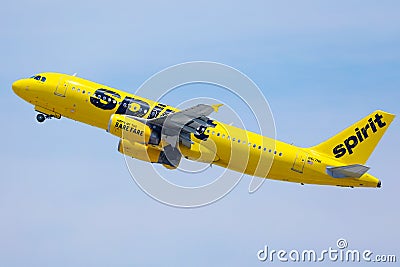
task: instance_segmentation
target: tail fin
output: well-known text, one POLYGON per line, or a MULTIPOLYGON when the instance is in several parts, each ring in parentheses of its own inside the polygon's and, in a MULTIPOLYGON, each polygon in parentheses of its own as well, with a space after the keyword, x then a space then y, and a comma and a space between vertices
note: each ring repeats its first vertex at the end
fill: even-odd
POLYGON ((346 164, 365 164, 370 155, 373 151, 388 127, 393 120, 395 115, 383 111, 377 110, 336 135, 316 146, 309 148, 319 153, 322 153, 335 158, 346 164))

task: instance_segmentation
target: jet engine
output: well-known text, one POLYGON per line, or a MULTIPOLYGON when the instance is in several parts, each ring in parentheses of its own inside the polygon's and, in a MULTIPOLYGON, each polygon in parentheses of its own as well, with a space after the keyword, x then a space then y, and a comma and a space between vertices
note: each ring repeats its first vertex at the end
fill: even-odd
POLYGON ((121 153, 134 158, 145 161, 153 163, 158 163, 159 158, 162 151, 152 147, 148 145, 142 144, 136 142, 132 142, 128 140, 124 139, 120 139, 118 146, 118 151, 121 153))
POLYGON ((164 150, 158 149, 158 147, 154 147, 150 145, 142 144, 136 142, 132 142, 126 139, 120 139, 118 146, 118 151, 123 154, 143 161, 154 163, 158 163, 163 164, 165 168, 171 169, 175 169, 179 164, 181 158, 181 154, 179 153, 178 149, 174 149, 169 146, 165 147, 164 150))
POLYGON ((173 169, 178 167, 182 156, 178 148, 173 147, 169 145, 162 147, 160 146, 161 136, 161 129, 157 126, 152 127, 135 119, 135 118, 117 114, 111 116, 107 130, 108 132, 121 138, 118 147, 118 151, 128 156, 148 162, 163 164, 166 168, 173 169))

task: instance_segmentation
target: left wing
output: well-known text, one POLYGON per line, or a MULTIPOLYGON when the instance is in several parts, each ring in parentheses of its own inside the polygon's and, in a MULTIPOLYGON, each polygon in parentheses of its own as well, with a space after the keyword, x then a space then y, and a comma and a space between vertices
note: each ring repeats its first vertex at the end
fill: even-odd
POLYGON ((217 126, 208 117, 213 111, 217 112, 219 107, 223 104, 208 105, 204 104, 199 104, 197 105, 175 113, 171 113, 166 116, 161 117, 148 120, 147 119, 147 123, 158 126, 162 127, 161 135, 161 139, 164 140, 173 147, 176 147, 179 141, 184 145, 190 148, 193 143, 190 137, 191 132, 192 133, 199 136, 204 133, 205 127, 213 127, 217 126))

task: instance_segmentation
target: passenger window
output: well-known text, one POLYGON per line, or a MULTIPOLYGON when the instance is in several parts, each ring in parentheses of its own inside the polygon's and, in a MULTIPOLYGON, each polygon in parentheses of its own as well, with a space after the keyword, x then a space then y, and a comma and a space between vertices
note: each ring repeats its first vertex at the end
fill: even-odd
POLYGON ((77 92, 80 92, 80 88, 79 89, 78 87, 77 92))
POLYGON ((266 151, 267 149, 265 146, 263 150, 266 151))
POLYGON ((235 141, 236 139, 237 138, 232 138, 232 141, 235 141))
POLYGON ((225 138, 225 134, 224 135, 223 133, 222 138, 225 138))
POLYGON ((278 151, 274 151, 274 154, 278 153, 276 152, 278 151))
POLYGON ((84 95, 86 91, 84 90, 82 92, 84 95))
POLYGON ((255 144, 254 143, 253 148, 256 148, 257 145, 255 144))
POLYGON ((281 153, 280 151, 279 156, 282 156, 282 152, 281 153))
POLYGON ((242 142, 240 141, 242 140, 238 139, 238 143, 242 142))
POLYGON ((212 134, 213 136, 215 133, 215 131, 213 131, 212 134))
POLYGON ((230 140, 230 136, 228 136, 227 139, 230 140))
POLYGON ((269 150, 270 154, 272 151, 270 148, 269 150))
POLYGON ((46 77, 42 77, 41 80, 43 82, 47 81, 46 80, 46 77))
POLYGON ((259 146, 258 149, 261 149, 261 146, 259 146))
POLYGON ((88 96, 89 95, 92 93, 88 92, 88 96))
POLYGON ((72 90, 75 90, 75 87, 72 87, 72 90))
POLYGON ((217 133, 217 136, 220 136, 220 133, 217 133))

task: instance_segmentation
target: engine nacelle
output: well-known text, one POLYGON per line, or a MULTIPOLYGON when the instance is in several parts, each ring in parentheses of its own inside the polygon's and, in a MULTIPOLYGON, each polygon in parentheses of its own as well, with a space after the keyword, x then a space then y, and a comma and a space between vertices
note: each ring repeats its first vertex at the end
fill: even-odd
POLYGON ((181 158, 181 154, 179 153, 177 149, 173 149, 169 147, 165 147, 163 151, 146 144, 141 144, 136 142, 132 142, 126 139, 120 139, 118 147, 119 152, 126 155, 143 161, 154 163, 158 163, 163 164, 165 168, 171 169, 175 169, 179 164, 181 158))
POLYGON ((147 125, 133 118, 122 115, 117 114, 113 114, 110 119, 107 131, 112 134, 124 139, 142 144, 146 144, 159 145, 161 137, 160 131, 151 128, 147 125))
POLYGON ((145 161, 153 163, 158 163, 162 151, 159 150, 147 145, 138 143, 136 142, 131 142, 128 140, 124 139, 120 139, 120 141, 118 145, 118 151, 121 153, 134 158, 145 161))

